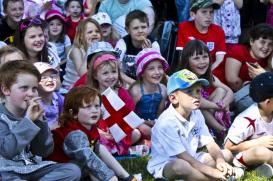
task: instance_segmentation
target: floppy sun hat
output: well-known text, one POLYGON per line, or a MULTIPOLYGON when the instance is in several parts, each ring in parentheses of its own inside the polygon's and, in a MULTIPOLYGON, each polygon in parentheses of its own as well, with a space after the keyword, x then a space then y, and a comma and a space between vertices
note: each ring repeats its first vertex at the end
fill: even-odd
POLYGON ((142 75, 147 65, 151 62, 155 60, 159 60, 163 66, 163 70, 166 72, 167 71, 169 67, 168 63, 164 57, 156 50, 152 48, 144 48, 144 49, 140 51, 137 55, 135 59, 137 68, 136 71, 136 76, 139 77, 142 75))

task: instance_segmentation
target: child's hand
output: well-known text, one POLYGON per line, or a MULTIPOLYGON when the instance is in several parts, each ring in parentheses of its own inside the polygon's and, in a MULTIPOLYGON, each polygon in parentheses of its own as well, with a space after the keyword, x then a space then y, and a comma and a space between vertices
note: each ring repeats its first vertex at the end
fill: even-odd
POLYGON ((229 177, 233 175, 233 167, 227 163, 223 161, 224 162, 219 162, 216 164, 216 168, 220 171, 226 176, 224 177, 229 177))
POLYGON ((143 48, 152 48, 152 44, 150 40, 146 38, 143 40, 142 47, 143 48))
POLYGON ((98 129, 100 135, 105 138, 109 140, 112 140, 113 138, 113 137, 110 132, 106 132, 100 129, 98 129))
POLYGON ((213 175, 212 173, 213 178, 224 180, 227 180, 229 176, 225 175, 224 172, 221 171, 217 169, 214 169, 213 175))
POLYGON ((26 117, 32 120, 33 121, 38 120, 36 119, 41 119, 42 115, 42 114, 44 111, 39 102, 40 102, 41 98, 42 97, 35 97, 31 99, 28 102, 28 107, 26 113, 26 117))
POLYGON ((258 75, 265 72, 265 69, 261 67, 258 63, 253 64, 246 62, 246 63, 248 67, 248 73, 250 77, 251 78, 253 79, 254 78, 258 75))

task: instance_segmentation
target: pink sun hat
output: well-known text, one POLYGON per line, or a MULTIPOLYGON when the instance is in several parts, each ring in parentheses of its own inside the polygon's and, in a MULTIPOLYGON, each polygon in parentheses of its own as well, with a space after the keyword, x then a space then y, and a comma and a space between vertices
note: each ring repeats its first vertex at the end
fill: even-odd
POLYGON ((52 9, 52 10, 47 11, 47 13, 45 15, 45 20, 48 21, 48 20, 54 18, 52 17, 56 17, 60 19, 64 22, 65 22, 65 17, 64 16, 60 11, 52 9))
POLYGON ((34 65, 38 70, 40 73, 41 74, 49 70, 51 70, 55 72, 56 73, 60 72, 59 71, 53 67, 48 63, 44 62, 35 62, 34 65))
POLYGON ((166 72, 169 68, 168 62, 166 60, 158 51, 152 48, 145 48, 139 52, 136 56, 135 60, 137 68, 136 71, 136 76, 139 77, 142 75, 146 67, 150 62, 154 60, 158 60, 162 63, 163 67, 163 70, 166 72))

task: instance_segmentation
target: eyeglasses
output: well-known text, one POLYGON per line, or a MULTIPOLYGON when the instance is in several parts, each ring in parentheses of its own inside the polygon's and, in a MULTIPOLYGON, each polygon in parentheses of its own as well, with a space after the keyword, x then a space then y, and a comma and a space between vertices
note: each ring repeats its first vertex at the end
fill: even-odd
POLYGON ((47 81, 48 79, 57 80, 57 79, 59 76, 59 74, 50 74, 52 75, 42 76, 41 77, 41 81, 47 81))
POLYGON ((20 31, 24 31, 25 30, 31 26, 36 25, 42 25, 42 23, 41 19, 40 19, 37 17, 35 17, 35 18, 23 20, 23 22, 21 22, 20 27, 19 26, 20 31))

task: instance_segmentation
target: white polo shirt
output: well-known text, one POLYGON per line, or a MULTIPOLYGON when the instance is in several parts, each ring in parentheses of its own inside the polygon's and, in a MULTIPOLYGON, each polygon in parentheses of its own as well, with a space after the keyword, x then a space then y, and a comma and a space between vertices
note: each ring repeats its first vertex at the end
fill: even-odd
POLYGON ((228 139, 235 144, 238 144, 244 141, 253 139, 258 138, 262 136, 273 135, 273 120, 269 123, 264 121, 261 116, 258 107, 258 105, 259 104, 255 103, 251 105, 251 106, 236 117, 228 132, 228 134, 226 138, 226 140, 228 139))
POLYGON ((171 104, 159 117, 152 129, 151 140, 152 144, 151 153, 151 158, 148 163, 147 168, 150 173, 154 175, 166 165, 169 161, 177 159, 177 155, 181 153, 186 152, 195 158, 197 157, 196 149, 204 146, 213 141, 214 141, 208 130, 203 116, 200 110, 193 110, 190 116, 190 121, 188 121, 184 118, 176 111, 171 104))

